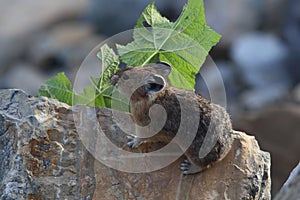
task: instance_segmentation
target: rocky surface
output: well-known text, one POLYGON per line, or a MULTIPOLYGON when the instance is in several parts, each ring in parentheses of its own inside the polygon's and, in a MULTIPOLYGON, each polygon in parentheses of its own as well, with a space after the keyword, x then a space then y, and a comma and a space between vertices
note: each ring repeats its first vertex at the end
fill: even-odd
MULTIPOLYGON (((126 134, 119 129, 116 125, 111 111, 107 109, 96 109, 91 107, 79 106, 71 107, 51 99, 31 97, 19 90, 0 90, 0 148, 1 152, 0 161, 1 165, 0 172, 0 199, 147 199, 270 199, 270 157, 269 153, 261 151, 255 138, 240 132, 235 132, 235 141, 232 149, 225 159, 204 172, 196 175, 182 176, 178 167, 183 158, 182 157, 170 165, 157 171, 145 173, 127 173, 110 168, 103 164, 108 158, 121 159, 115 152, 109 150, 94 132, 90 132, 100 126, 108 139, 118 147, 124 147, 126 142, 126 134), (108 152, 111 157, 103 158, 97 156, 99 152, 108 152), (99 124, 89 120, 95 118, 99 124)), ((127 163, 126 168, 134 167, 135 163, 127 163)))
POLYGON ((75 127, 72 121, 72 113, 68 106, 53 100, 42 98, 38 99, 30 96, 19 90, 0 90, 0 152, 0 199, 12 200, 15 199, 91 199, 95 188, 94 170, 93 169, 94 158, 88 153, 77 136, 75 127))
POLYGON ((270 158, 268 153, 260 151, 257 143, 254 137, 249 137, 243 133, 237 132, 233 148, 225 159, 206 171, 196 175, 183 176, 178 168, 183 159, 183 157, 165 168, 149 173, 138 173, 134 174, 121 172, 116 170, 110 169, 99 162, 95 162, 96 184, 96 188, 94 198, 99 200, 114 199, 196 199, 200 200, 215 199, 271 199, 270 194, 271 181, 270 176, 270 158))
POLYGON ((242 130, 256 137, 260 144, 261 148, 271 153, 272 159, 271 173, 272 177, 272 194, 276 194, 279 190, 289 175, 289 174, 299 161, 299 156, 300 148, 299 144, 300 138, 299 132, 300 128, 300 106, 297 104, 285 104, 287 105, 274 106, 264 110, 265 111, 254 112, 250 114, 246 114, 241 118, 234 122, 236 129, 242 130))
POLYGON ((288 179, 283 186, 280 191, 275 197, 274 200, 287 200, 300 199, 300 189, 299 191, 300 185, 300 163, 299 163, 296 168, 292 171, 288 179))

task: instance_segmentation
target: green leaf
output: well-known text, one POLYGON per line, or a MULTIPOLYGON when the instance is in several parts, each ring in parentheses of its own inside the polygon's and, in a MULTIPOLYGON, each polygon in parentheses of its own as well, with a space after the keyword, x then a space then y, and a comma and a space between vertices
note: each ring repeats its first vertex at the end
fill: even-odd
MULTIPOLYGON (((95 106, 102 107, 111 108, 112 104, 112 95, 114 91, 114 87, 110 85, 110 77, 118 71, 119 58, 109 46, 106 44, 101 47, 101 48, 97 55, 102 62, 102 70, 99 78, 90 77, 91 85, 84 89, 83 93, 78 94, 74 96, 74 104, 84 104, 90 106, 95 106)), ((114 101, 120 104, 124 105, 123 99, 118 98, 114 98, 114 101)))
POLYGON ((47 97, 56 99, 69 105, 72 105, 72 98, 74 94, 72 90, 72 85, 70 81, 65 75, 64 73, 58 73, 57 75, 53 77, 46 81, 45 82, 41 87, 40 87, 38 96, 45 96, 47 97))
POLYGON ((102 67, 101 74, 97 87, 100 93, 102 92, 102 90, 106 89, 106 87, 110 85, 110 77, 115 73, 118 71, 118 67, 119 63, 120 63, 119 58, 111 48, 106 44, 104 45, 103 45, 97 55, 98 57, 102 62, 102 67))
POLYGON ((172 85, 179 88, 190 89, 194 89, 195 79, 195 75, 203 64, 209 51, 220 39, 220 35, 215 32, 207 26, 205 20, 204 5, 202 0, 189 0, 178 19, 174 22, 170 22, 167 18, 161 16, 155 7, 153 3, 147 6, 138 20, 137 24, 133 32, 133 41, 125 46, 117 45, 117 47, 121 60, 131 66, 143 66, 159 60, 169 63, 173 69, 169 77, 169 80, 172 85))
POLYGON ((111 75, 117 72, 119 63, 119 59, 112 49, 105 45, 101 47, 101 49, 97 55, 102 61, 102 71, 99 78, 90 77, 91 85, 85 88, 82 93, 77 94, 73 91, 71 82, 65 75, 64 73, 60 73, 56 76, 53 77, 48 80, 40 87, 38 95, 56 99, 69 105, 76 105, 81 104, 90 106, 94 106, 110 108, 114 105, 115 109, 126 111, 128 111, 128 99, 118 93, 110 84, 110 79, 111 75))
POLYGON ((105 103, 102 95, 97 95, 97 91, 95 87, 93 85, 89 85, 91 86, 86 87, 82 93, 74 95, 74 100, 73 98, 74 105, 82 104, 85 105, 92 106, 105 107, 105 103))

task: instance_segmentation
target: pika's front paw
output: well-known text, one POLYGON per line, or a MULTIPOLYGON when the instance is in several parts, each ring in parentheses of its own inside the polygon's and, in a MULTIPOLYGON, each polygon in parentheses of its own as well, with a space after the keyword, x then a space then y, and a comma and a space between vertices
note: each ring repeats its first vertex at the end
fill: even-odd
POLYGON ((186 175, 191 174, 195 174, 203 171, 204 170, 200 167, 193 164, 187 159, 185 159, 180 165, 180 167, 179 167, 182 172, 182 174, 186 175))
POLYGON ((133 148, 137 148, 142 142, 142 139, 132 135, 128 135, 127 138, 127 146, 130 146, 128 147, 135 149, 133 148))

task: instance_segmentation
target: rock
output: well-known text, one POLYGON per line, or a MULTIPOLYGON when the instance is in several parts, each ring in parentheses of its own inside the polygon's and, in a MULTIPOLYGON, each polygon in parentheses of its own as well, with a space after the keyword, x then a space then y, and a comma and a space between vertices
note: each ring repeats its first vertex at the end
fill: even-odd
POLYGON ((299 192, 300 184, 300 163, 299 163, 296 168, 292 171, 288 179, 283 186, 280 191, 275 197, 274 200, 285 200, 300 199, 300 190, 299 192))
POLYGON ((286 46, 274 35, 256 32, 241 37, 234 42, 232 47, 231 56, 240 69, 244 82, 250 88, 242 96, 244 106, 248 109, 256 109, 261 108, 270 103, 283 98, 287 96, 287 91, 291 85, 285 63, 288 57, 288 51, 286 46))
POLYGON ((269 154, 259 150, 257 143, 253 137, 249 137, 242 133, 237 133, 236 139, 234 143, 233 149, 225 159, 208 170, 200 174, 187 176, 183 176, 178 168, 183 159, 183 157, 167 167, 150 173, 136 173, 132 174, 110 169, 99 162, 95 162, 96 178, 97 185, 94 198, 98 200, 111 199, 168 199, 200 199, 198 200, 215 199, 270 199, 270 173, 269 175, 270 159, 269 154))
POLYGON ((3 85, 7 88, 19 88, 26 91, 28 93, 32 95, 37 95, 39 87, 42 85, 47 78, 46 77, 38 68, 28 64, 24 63, 19 63, 14 66, 13 65, 1 80, 1 85, 3 85))
MULTIPOLYGON (((0 148, 1 152, 0 159, 1 166, 0 171, 0 192, 2 199, 119 199, 226 199, 270 199, 270 157, 269 153, 261 151, 255 138, 240 132, 234 132, 234 144, 226 158, 202 173, 194 175, 183 176, 178 167, 183 158, 175 154, 176 161, 165 167, 145 173, 127 173, 137 166, 145 166, 147 170, 159 163, 136 162, 125 162, 125 159, 134 160, 140 154, 129 152, 129 157, 124 158, 118 152, 124 145, 126 150, 130 150, 126 146, 126 134, 117 126, 114 111, 84 106, 77 106, 71 107, 52 99, 31 97, 19 90, 1 90, 0 95, 0 148), (113 149, 107 148, 111 143, 120 148, 113 149), (105 138, 98 134, 100 129, 103 131, 105 138), (108 157, 98 157, 102 153, 107 153, 108 157), (115 162, 121 164, 116 166, 106 164, 115 162), (124 168, 127 172, 119 171, 117 167, 124 168)), ((163 160, 173 155, 158 155, 163 160)), ((142 161, 147 161, 151 157, 142 155, 142 161)), ((149 146, 148 150, 152 151, 158 144, 149 146)))
POLYGON ((71 120, 72 118, 72 113, 68 105, 44 98, 34 98, 19 90, 0 90, 0 97, 0 166, 0 199, 86 199, 91 199, 95 188, 95 183, 93 167, 94 159, 85 149, 76 133, 76 128, 71 120))
POLYGON ((276 194, 287 178, 290 172, 299 161, 299 156, 300 148, 299 144, 300 138, 299 132, 300 128, 300 105, 294 104, 288 105, 274 106, 264 110, 250 113, 248 114, 245 113, 233 123, 235 129, 243 130, 244 131, 255 136, 261 145, 261 148, 271 153, 272 157, 272 165, 271 169, 272 181, 272 194, 276 194))
MULTIPOLYGON (((261 151, 255 138, 240 132, 234 132, 234 143, 232 148, 228 155, 221 161, 204 172, 199 174, 184 176, 178 168, 183 159, 180 155, 168 166, 152 171, 142 173, 133 169, 139 170, 142 165, 147 171, 154 166, 160 164, 175 154, 166 154, 161 158, 161 162, 155 163, 149 162, 153 155, 142 155, 138 158, 137 151, 133 155, 121 153, 119 148, 113 148, 105 142, 103 138, 94 135, 92 130, 102 130, 110 141, 117 147, 126 147, 127 139, 127 135, 123 132, 115 125, 116 115, 121 113, 104 109, 98 110, 97 114, 100 126, 97 127, 96 122, 90 122, 94 117, 90 114, 96 111, 92 108, 80 108, 76 107, 76 115, 81 117, 77 124, 83 125, 78 129, 84 137, 86 146, 98 161, 95 161, 96 185, 96 189, 94 195, 94 199, 100 200, 109 199, 200 199, 270 199, 270 189, 271 185, 270 176, 270 157, 269 153, 261 151), (125 171, 116 170, 121 168, 125 171)), ((162 148, 161 144, 153 144, 145 147, 146 151, 143 153, 157 151, 157 147, 162 148)))

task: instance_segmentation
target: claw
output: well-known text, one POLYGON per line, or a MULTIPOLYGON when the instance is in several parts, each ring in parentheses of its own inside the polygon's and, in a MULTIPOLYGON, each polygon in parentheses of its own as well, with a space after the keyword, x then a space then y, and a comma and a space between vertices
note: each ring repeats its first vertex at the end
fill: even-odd
POLYGON ((131 135, 128 135, 127 138, 127 146, 130 146, 128 147, 135 149, 133 148, 137 148, 141 143, 141 139, 131 135))
POLYGON ((187 174, 188 171, 190 167, 191 163, 186 159, 180 164, 180 167, 179 167, 183 174, 187 174))
POLYGON ((193 164, 187 159, 185 159, 180 165, 179 169, 183 172, 181 173, 185 175, 198 173, 204 170, 200 167, 193 164))

